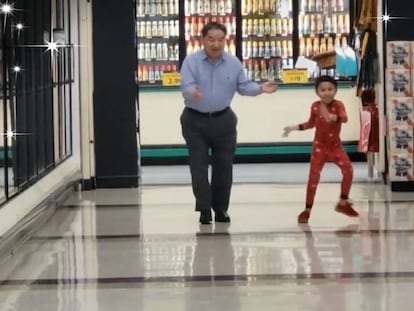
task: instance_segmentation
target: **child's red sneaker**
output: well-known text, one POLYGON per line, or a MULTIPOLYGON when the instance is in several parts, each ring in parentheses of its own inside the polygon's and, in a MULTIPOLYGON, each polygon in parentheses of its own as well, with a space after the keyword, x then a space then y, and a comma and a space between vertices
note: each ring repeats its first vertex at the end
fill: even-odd
POLYGON ((357 217, 359 216, 358 212, 354 209, 353 209, 352 205, 353 204, 348 201, 342 205, 340 201, 336 206, 335 211, 336 211, 350 217, 357 217))
POLYGON ((298 223, 308 223, 308 220, 310 216, 310 210, 306 209, 305 210, 301 212, 298 216, 298 223))

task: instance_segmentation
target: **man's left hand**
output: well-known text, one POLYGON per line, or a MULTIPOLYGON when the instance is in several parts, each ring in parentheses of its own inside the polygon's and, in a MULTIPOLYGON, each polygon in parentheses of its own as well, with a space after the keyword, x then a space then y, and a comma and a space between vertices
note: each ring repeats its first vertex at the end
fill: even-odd
POLYGON ((263 93, 267 93, 268 94, 276 92, 277 88, 277 84, 276 83, 271 81, 267 81, 262 84, 261 87, 263 93))

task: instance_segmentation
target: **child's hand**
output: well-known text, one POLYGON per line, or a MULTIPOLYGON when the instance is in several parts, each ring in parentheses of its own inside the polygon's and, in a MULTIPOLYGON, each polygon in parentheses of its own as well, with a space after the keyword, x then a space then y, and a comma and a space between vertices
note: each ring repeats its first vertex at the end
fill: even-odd
POLYGON ((335 122, 338 120, 338 116, 334 114, 330 114, 329 117, 330 121, 335 122))

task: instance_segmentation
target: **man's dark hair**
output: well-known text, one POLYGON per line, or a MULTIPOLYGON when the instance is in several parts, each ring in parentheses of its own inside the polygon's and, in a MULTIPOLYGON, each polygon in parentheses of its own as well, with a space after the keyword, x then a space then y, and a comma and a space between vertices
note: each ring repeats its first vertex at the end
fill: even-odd
POLYGON ((225 25, 222 24, 217 22, 210 22, 205 25, 204 26, 201 31, 202 37, 208 36, 207 35, 207 33, 211 30, 221 30, 226 36, 227 34, 227 30, 225 26, 225 25))
POLYGON ((332 84, 337 88, 337 82, 332 76, 324 75, 319 77, 318 77, 315 82, 315 90, 317 90, 320 84, 324 82, 328 82, 332 84))

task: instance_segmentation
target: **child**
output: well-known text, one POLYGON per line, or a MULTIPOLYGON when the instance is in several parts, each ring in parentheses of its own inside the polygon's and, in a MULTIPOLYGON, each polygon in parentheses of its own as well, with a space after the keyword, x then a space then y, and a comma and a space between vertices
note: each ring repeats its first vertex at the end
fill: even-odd
POLYGON ((289 133, 294 130, 306 130, 315 127, 316 129, 313 143, 308 184, 307 183, 306 205, 305 210, 298 215, 298 223, 307 223, 309 218, 314 201, 316 190, 320 177, 320 173, 323 167, 326 162, 334 162, 341 170, 343 178, 342 179, 340 200, 336 207, 336 211, 351 217, 357 217, 358 213, 353 208, 348 198, 353 178, 353 170, 351 162, 347 154, 343 148, 340 136, 341 124, 347 122, 347 117, 344 105, 341 101, 336 100, 335 96, 337 92, 337 83, 335 79, 329 76, 321 76, 316 80, 315 87, 316 92, 320 100, 312 103, 310 117, 307 122, 297 125, 288 126, 284 128, 284 136, 288 136, 289 133))

